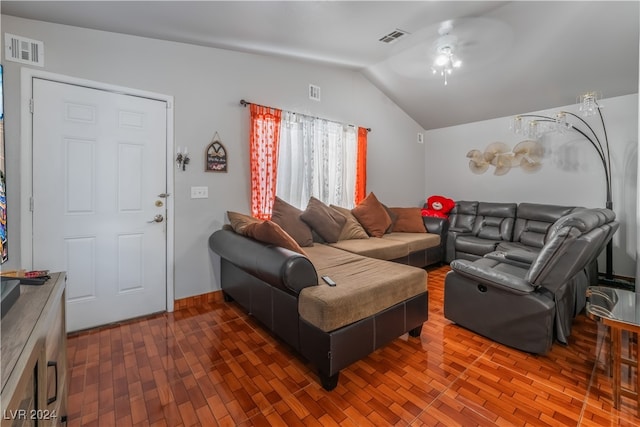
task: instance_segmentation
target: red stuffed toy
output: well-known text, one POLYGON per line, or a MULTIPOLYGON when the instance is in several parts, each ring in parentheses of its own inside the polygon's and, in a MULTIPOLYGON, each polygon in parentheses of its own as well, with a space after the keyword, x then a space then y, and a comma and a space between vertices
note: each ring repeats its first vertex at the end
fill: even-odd
POLYGON ((427 207, 422 209, 421 212, 422 216, 444 218, 448 218, 448 214, 455 206, 454 200, 442 196, 436 195, 428 197, 426 205, 427 207))

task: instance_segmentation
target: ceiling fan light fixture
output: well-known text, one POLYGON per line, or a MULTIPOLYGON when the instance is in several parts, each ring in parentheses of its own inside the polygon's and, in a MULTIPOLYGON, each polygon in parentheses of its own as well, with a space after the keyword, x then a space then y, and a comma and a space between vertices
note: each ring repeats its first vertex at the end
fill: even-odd
POLYGON ((452 74, 453 70, 461 67, 462 62, 454 53, 457 41, 457 38, 447 33, 442 35, 438 39, 435 43, 436 49, 436 57, 431 68, 433 74, 439 74, 444 77, 444 84, 448 85, 448 76, 452 74))
POLYGON ((438 67, 443 67, 447 64, 448 58, 446 54, 445 53, 441 53, 441 54, 437 56, 434 62, 434 65, 438 67))

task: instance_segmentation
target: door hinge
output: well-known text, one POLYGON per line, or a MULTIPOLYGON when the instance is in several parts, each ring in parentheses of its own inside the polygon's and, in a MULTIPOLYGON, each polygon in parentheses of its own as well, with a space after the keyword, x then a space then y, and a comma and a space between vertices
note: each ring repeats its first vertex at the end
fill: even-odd
POLYGON ((34 210, 34 201, 33 197, 30 197, 29 200, 29 208, 30 212, 33 212, 34 210))
POLYGON ((35 113, 34 112, 34 101, 32 97, 29 101, 29 109, 31 114, 35 113))

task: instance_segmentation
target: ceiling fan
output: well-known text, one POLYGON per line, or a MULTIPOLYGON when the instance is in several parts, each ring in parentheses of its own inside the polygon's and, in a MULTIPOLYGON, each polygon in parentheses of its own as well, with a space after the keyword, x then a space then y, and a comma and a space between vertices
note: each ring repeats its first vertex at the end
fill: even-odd
POLYGON ((451 75, 454 70, 462 66, 462 61, 455 53, 458 46, 458 39, 455 35, 451 34, 453 27, 452 21, 445 21, 440 26, 438 32, 440 36, 434 43, 436 53, 437 53, 436 57, 431 68, 433 74, 438 74, 444 78, 444 85, 448 85, 448 76, 451 75))
MULTIPOLYGON (((458 71, 465 74, 472 73, 486 66, 494 63, 509 52, 513 41, 512 28, 505 23, 496 19, 484 17, 466 17, 434 23, 411 33, 409 37, 394 45, 394 53, 384 62, 397 74, 423 81, 424 83, 437 82, 436 76, 440 77, 442 67, 434 65, 441 62, 447 65, 447 53, 452 53, 454 58, 450 63, 452 72, 456 75, 458 71), (432 69, 436 68, 435 77, 432 69)), ((448 72, 441 76, 443 79, 448 72)))

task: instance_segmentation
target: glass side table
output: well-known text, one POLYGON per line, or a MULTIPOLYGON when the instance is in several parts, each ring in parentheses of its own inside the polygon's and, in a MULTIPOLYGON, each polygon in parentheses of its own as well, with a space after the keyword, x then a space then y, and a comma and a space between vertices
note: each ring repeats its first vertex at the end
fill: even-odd
MULTIPOLYGON (((587 288, 587 303, 585 309, 588 317, 609 327, 610 331, 610 361, 613 372, 613 401, 615 409, 619 409, 621 396, 632 398, 636 401, 638 417, 640 414, 640 376, 638 360, 638 333, 640 333, 640 294, 625 290, 599 286, 592 286, 587 288), (622 356, 622 331, 626 331, 630 334, 635 335, 636 359, 627 358, 622 356), (636 369, 635 390, 621 385, 621 368, 623 364, 636 369)), ((630 345, 634 340, 630 340, 630 345)))

